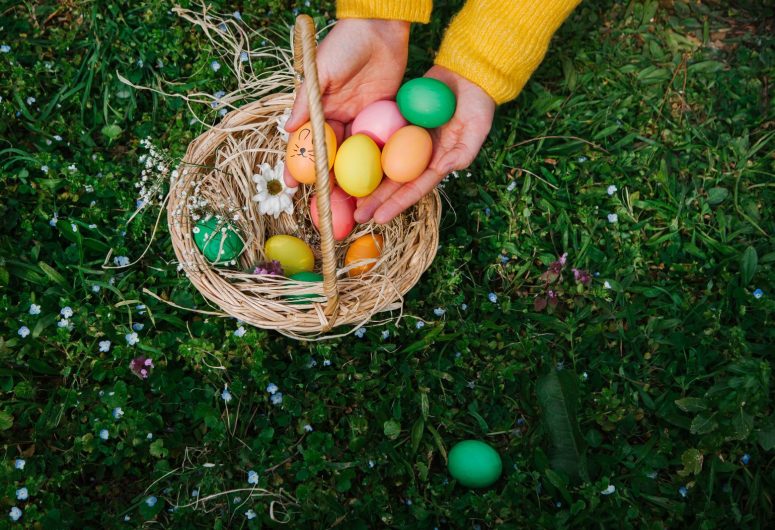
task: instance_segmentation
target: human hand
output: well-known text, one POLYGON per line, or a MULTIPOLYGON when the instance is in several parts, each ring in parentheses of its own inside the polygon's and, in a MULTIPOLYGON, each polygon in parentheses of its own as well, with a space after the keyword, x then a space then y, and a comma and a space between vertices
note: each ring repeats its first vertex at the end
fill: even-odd
POLYGON ((483 89, 456 73, 441 66, 433 66, 424 76, 437 79, 448 85, 456 95, 457 103, 455 114, 447 124, 431 131, 433 142, 433 155, 428 168, 416 179, 407 183, 397 183, 386 178, 372 194, 359 200, 355 216, 356 223, 364 223, 373 218, 376 223, 383 225, 417 202, 428 193, 450 172, 468 167, 476 157, 491 128, 496 105, 494 101, 483 89))
MULTIPOLYGON (((318 74, 325 117, 334 130, 340 143, 344 132, 344 124, 351 122, 360 111, 374 101, 393 98, 400 86, 407 65, 410 22, 403 21, 368 19, 343 19, 338 22, 319 46, 317 56, 318 74)), ((292 132, 309 120, 309 111, 306 89, 303 84, 298 93, 290 116, 285 126, 286 131, 292 132)), ((298 185, 286 170, 284 179, 289 187, 298 185)))

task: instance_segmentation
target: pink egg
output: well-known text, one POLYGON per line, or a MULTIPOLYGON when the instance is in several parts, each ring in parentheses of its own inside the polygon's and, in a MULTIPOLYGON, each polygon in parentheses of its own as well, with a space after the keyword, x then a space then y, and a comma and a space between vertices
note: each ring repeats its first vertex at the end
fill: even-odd
MULTIPOLYGON (((355 224, 354 215, 356 208, 356 203, 355 198, 350 196, 339 187, 333 187, 330 198, 334 238, 338 241, 345 239, 351 232, 355 224)), ((319 229, 317 199, 317 195, 313 195, 310 200, 310 216, 315 227, 319 229)))
POLYGON ((401 114, 396 103, 393 101, 384 100, 375 102, 367 106, 357 115, 352 123, 351 131, 353 135, 360 133, 369 136, 381 148, 397 130, 409 124, 401 114))

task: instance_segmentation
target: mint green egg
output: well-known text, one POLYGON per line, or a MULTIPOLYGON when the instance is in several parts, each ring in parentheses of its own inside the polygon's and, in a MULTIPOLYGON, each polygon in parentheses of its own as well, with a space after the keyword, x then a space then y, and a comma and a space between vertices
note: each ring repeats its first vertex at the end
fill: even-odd
MULTIPOLYGON (((293 280, 307 282, 322 282, 323 278, 322 274, 306 271, 302 271, 288 277, 293 280)), ((306 300, 316 301, 313 299, 321 299, 320 295, 312 294, 306 294, 302 295, 290 295, 286 297, 291 303, 296 304, 305 303, 306 300)))
POLYGON ((456 98, 451 89, 444 83, 436 79, 423 77, 411 80, 402 85, 397 94, 396 101, 400 112, 406 120, 415 125, 427 128, 435 128, 446 124, 454 115, 456 107, 456 98))
POLYGON ((207 260, 214 264, 225 264, 237 258, 243 249, 243 243, 236 229, 231 224, 221 222, 213 216, 211 218, 198 221, 193 231, 194 241, 207 260))
POLYGON ((457 443, 451 450, 448 457, 448 468, 450 473, 461 485, 472 488, 482 488, 490 486, 497 481, 502 472, 502 462, 499 454, 489 445, 483 442, 475 440, 468 440, 457 443))

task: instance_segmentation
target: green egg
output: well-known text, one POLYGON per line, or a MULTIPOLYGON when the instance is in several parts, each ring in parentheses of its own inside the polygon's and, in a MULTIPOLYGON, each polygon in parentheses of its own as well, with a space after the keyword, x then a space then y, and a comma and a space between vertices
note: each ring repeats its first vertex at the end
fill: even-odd
MULTIPOLYGON (((322 282, 323 278, 322 274, 313 272, 303 271, 289 276, 290 279, 298 281, 309 282, 322 282)), ((306 294, 304 295, 290 295, 285 298, 288 300, 293 302, 290 303, 296 304, 305 303, 306 300, 314 301, 321 298, 320 295, 312 294, 306 294)))
POLYGON ((226 264, 231 261, 236 259, 243 250, 243 243, 236 229, 230 223, 223 223, 214 217, 198 221, 193 231, 194 241, 207 260, 215 264, 226 264))
POLYGON ((449 121, 455 113, 456 105, 456 99, 454 93, 444 82, 431 78, 416 78, 405 83, 399 90, 396 97, 396 101, 400 111, 404 118, 411 123, 426 128, 435 128, 443 125, 449 121))
POLYGON ((483 488, 492 485, 500 476, 502 472, 502 462, 498 453, 489 445, 483 442, 475 440, 468 440, 457 443, 451 450, 448 457, 448 466, 450 474, 463 486, 474 488, 483 488))

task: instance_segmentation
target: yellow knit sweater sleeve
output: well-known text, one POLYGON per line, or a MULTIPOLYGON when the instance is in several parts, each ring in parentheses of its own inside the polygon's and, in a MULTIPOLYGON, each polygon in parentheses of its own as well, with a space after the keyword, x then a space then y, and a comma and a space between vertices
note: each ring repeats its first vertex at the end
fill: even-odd
POLYGON ((432 0, 337 0, 337 18, 367 18, 388 19, 427 23, 430 19, 432 7, 432 0))
POLYGON ((435 63, 458 73, 481 87, 499 104, 515 98, 520 92, 545 55, 552 36, 581 0, 469 0, 458 15, 454 18, 445 35, 435 63))

